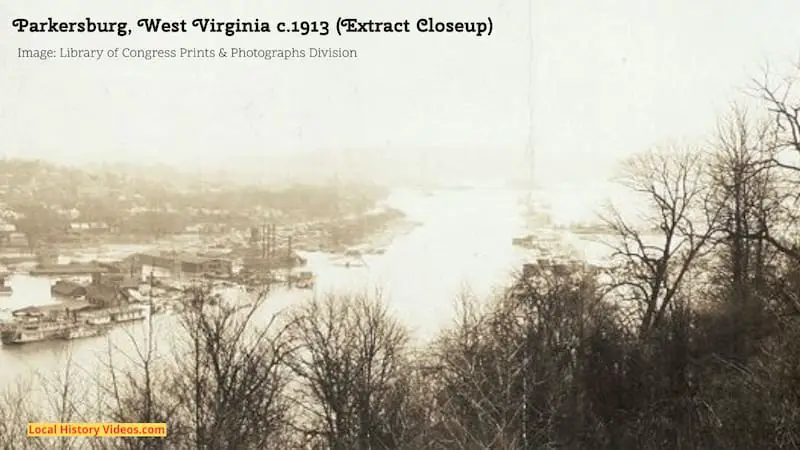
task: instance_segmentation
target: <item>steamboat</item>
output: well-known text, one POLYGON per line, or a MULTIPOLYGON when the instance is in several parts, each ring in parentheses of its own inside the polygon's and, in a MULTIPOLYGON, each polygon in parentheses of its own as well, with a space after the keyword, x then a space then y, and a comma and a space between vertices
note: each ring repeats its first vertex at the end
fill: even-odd
POLYGON ((36 322, 32 321, 27 323, 20 322, 20 323, 5 324, 0 334, 0 339, 3 345, 10 345, 44 341, 59 339, 68 331, 73 324, 66 321, 44 322, 36 322))
POLYGON ((55 340, 71 340, 105 335, 114 324, 146 319, 150 310, 146 306, 130 304, 111 308, 96 308, 91 305, 72 302, 67 305, 63 304, 24 308, 13 312, 13 320, 0 327, 0 339, 3 345, 12 345, 55 340))

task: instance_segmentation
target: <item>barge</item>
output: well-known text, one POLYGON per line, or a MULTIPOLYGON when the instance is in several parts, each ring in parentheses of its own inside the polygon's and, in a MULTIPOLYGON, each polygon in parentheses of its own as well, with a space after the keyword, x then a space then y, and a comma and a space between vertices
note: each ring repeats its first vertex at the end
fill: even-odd
POLYGON ((12 312, 14 317, 12 321, 4 324, 0 330, 0 339, 3 345, 12 345, 55 340, 71 340, 105 335, 113 325, 132 321, 143 320, 148 316, 149 308, 143 305, 126 305, 108 308, 98 308, 86 303, 73 303, 66 305, 53 305, 26 308, 12 312))
POLYGON ((117 307, 89 310, 77 314, 78 319, 90 325, 103 325, 115 323, 121 323, 133 321, 143 320, 148 316, 149 307, 142 305, 125 305, 117 307))

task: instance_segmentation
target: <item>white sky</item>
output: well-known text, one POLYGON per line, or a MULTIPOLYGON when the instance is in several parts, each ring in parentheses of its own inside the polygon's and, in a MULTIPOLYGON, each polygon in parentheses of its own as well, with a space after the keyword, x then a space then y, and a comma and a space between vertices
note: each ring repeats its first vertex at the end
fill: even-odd
POLYGON ((800 3, 796 0, 586 0, 534 1, 530 18, 525 0, 365 1, 322 2, 198 1, 190 2, 140 1, 131 6, 96 0, 18 2, 0 1, 0 16, 6 21, 0 29, 0 136, 0 156, 29 156, 82 163, 93 161, 144 161, 207 169, 223 167, 277 175, 299 170, 285 161, 295 155, 317 159, 303 165, 305 171, 363 173, 374 167, 376 176, 433 178, 438 171, 477 177, 509 178, 524 172, 528 127, 528 32, 531 25, 534 45, 533 120, 537 175, 542 182, 602 177, 623 156, 672 139, 702 138, 765 62, 782 65, 800 56, 800 3), (187 18, 211 16, 221 19, 256 17, 269 20, 330 19, 340 15, 379 19, 397 19, 433 16, 445 20, 476 20, 491 16, 496 27, 491 37, 419 35, 367 35, 294 38, 272 33, 228 38, 217 35, 146 35, 140 31, 127 38, 93 35, 15 34, 9 23, 15 17, 79 19, 89 15, 98 20, 130 20, 152 16, 187 18), (174 48, 182 47, 344 47, 358 50, 358 60, 239 61, 229 60, 117 61, 17 60, 16 48, 107 47, 174 48))

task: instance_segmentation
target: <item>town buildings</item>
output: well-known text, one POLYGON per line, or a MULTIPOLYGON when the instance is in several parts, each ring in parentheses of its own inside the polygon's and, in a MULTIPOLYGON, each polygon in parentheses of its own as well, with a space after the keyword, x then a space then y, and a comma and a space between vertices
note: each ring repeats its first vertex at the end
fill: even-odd
POLYGON ((233 262, 227 259, 216 257, 209 257, 176 252, 153 252, 149 253, 139 253, 134 256, 136 263, 142 266, 167 270, 174 275, 199 276, 209 275, 230 276, 233 274, 233 262))

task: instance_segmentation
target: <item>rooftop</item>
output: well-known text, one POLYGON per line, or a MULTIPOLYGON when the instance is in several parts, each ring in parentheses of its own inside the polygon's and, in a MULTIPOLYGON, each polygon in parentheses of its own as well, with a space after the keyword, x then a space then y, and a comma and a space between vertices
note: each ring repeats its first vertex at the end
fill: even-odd
POLYGON ((77 291, 85 289, 81 284, 77 283, 67 280, 59 280, 52 286, 51 290, 53 293, 60 294, 68 295, 76 292, 77 291))
POLYGON ((93 307, 89 302, 73 302, 69 302, 47 305, 35 306, 31 306, 13 311, 12 314, 16 316, 21 315, 39 315, 57 312, 77 311, 93 307))
POLYGON ((176 261, 198 264, 206 263, 212 261, 225 260, 225 258, 210 256, 202 256, 194 254, 173 252, 143 252, 139 254, 144 257, 157 258, 172 259, 176 261))

